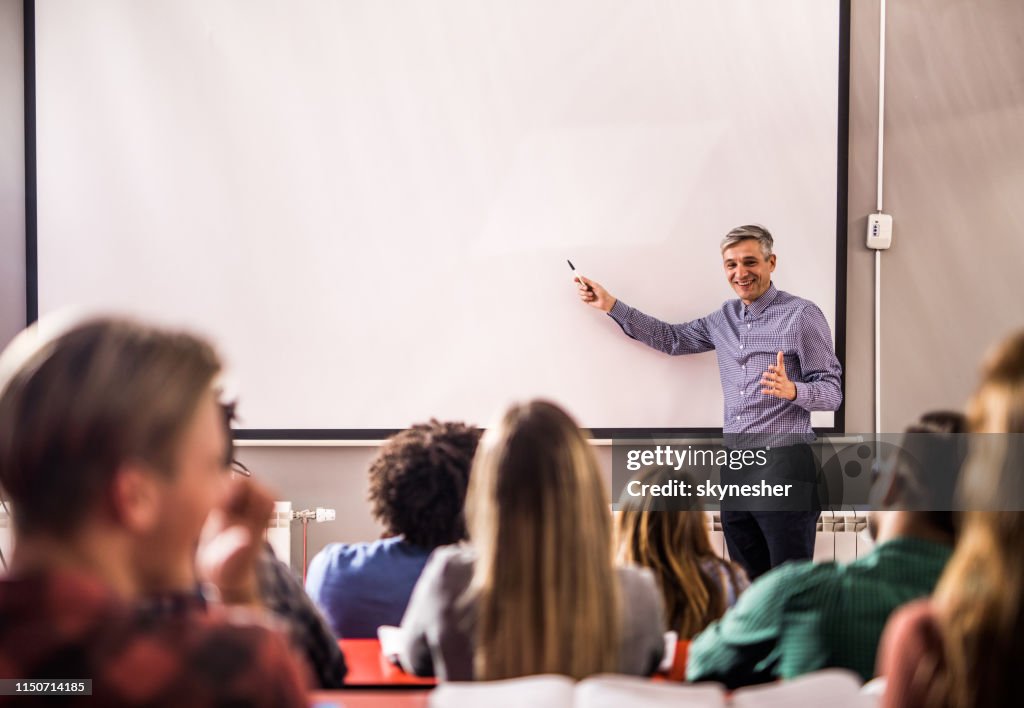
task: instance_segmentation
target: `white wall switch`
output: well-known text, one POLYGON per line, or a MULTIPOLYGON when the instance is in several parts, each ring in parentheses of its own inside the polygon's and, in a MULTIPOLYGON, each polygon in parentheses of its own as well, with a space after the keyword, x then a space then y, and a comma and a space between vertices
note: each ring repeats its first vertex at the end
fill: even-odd
POLYGON ((890 248, 892 240, 893 219, 890 214, 874 213, 869 215, 868 219, 867 234, 867 244, 868 248, 881 250, 890 248))

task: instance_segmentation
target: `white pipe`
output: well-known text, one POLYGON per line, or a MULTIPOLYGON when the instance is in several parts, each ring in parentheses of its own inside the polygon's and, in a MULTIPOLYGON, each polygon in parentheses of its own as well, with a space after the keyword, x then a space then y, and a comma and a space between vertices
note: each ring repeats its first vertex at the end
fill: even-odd
MULTIPOLYGON (((876 208, 878 213, 883 213, 884 145, 885 74, 886 50, 886 0, 880 0, 879 27, 879 70, 877 162, 877 187, 876 208)), ((875 385, 874 398, 875 407, 874 424, 876 436, 881 433, 881 409, 882 405, 881 386, 881 250, 876 250, 874 282, 875 286, 874 337, 875 346, 874 351, 874 381, 875 385)))
POLYGON ((886 0, 880 0, 879 35, 879 76, 877 152, 877 190, 876 209, 880 214, 883 210, 883 190, 884 140, 885 77, 886 51, 886 0))
POLYGON ((875 342, 874 357, 875 369, 874 374, 875 392, 875 417, 874 424, 876 437, 881 433, 881 250, 875 250, 875 272, 874 276, 875 288, 874 337, 875 342))

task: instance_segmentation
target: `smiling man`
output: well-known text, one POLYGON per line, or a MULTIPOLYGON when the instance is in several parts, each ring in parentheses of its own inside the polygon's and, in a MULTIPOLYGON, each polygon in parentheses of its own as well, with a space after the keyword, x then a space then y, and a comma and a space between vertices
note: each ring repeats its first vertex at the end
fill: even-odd
POLYGON ((745 448, 769 447, 767 464, 738 472, 722 468, 722 482, 749 482, 752 477, 793 481, 798 491, 785 505, 756 506, 740 499, 723 502, 722 521, 730 556, 744 566, 752 579, 787 560, 812 558, 818 513, 816 488, 817 466, 807 443, 815 439, 810 420, 811 410, 836 410, 842 401, 841 368, 834 352, 830 331, 821 310, 812 302, 776 289, 771 279, 777 262, 771 234, 762 226, 746 225, 730 230, 720 245, 725 276, 739 299, 726 301, 719 310, 690 322, 672 325, 640 312, 612 296, 597 282, 581 277, 576 280, 582 301, 609 314, 629 336, 671 356, 716 351, 724 400, 723 430, 727 445, 745 448))

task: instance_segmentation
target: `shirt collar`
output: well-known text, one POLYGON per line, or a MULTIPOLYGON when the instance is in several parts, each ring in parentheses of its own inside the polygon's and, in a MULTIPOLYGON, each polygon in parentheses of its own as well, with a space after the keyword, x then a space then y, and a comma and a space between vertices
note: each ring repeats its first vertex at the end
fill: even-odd
POLYGON ((743 310, 746 317, 756 317, 763 313, 766 308, 773 302, 777 295, 778 291, 772 282, 770 283, 769 288, 757 299, 749 305, 744 305, 743 310))

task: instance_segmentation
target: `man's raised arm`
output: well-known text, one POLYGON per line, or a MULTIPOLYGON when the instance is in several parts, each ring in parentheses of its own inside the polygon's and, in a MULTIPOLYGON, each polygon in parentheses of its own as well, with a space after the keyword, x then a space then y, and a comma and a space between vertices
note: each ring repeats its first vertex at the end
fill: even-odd
POLYGON ((645 314, 627 305, 611 295, 597 282, 578 275, 575 280, 582 301, 605 312, 618 323, 626 335, 653 348, 671 355, 695 354, 712 350, 714 345, 704 319, 698 319, 684 324, 670 324, 645 314))

